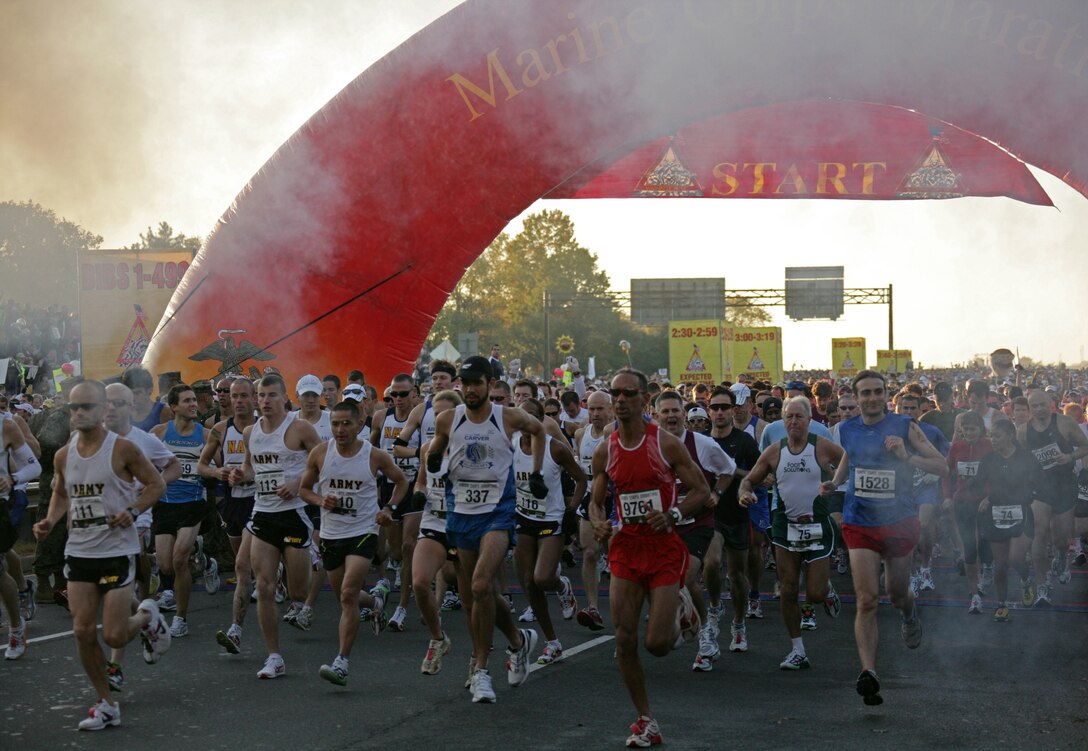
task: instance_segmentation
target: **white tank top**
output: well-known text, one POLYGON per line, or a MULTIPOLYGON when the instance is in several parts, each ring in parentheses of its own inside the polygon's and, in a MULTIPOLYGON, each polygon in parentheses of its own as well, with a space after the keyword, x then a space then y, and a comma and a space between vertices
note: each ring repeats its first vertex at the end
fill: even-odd
MULTIPOLYGON (((245 448, 243 432, 237 428, 232 417, 228 422, 222 446, 224 467, 229 468, 240 467, 244 464, 245 448)), ((252 480, 235 485, 231 490, 231 498, 253 498, 255 494, 255 484, 252 480)))
POLYGON ((136 526, 109 528, 109 522, 112 517, 134 505, 137 495, 135 482, 122 480, 113 470, 112 459, 118 435, 108 431, 100 449, 88 459, 80 456, 77 446, 79 433, 75 432, 69 441, 65 477, 65 485, 70 501, 68 513, 69 534, 65 549, 65 556, 104 558, 138 554, 141 550, 136 526))
POLYGON ((434 437, 435 431, 435 413, 432 402, 429 398, 425 406, 425 410, 420 422, 420 431, 423 437, 422 443, 428 442, 434 437))
POLYGON ((316 490, 319 496, 334 495, 338 497, 338 507, 333 510, 321 508, 321 539, 343 539, 378 533, 379 528, 376 519, 379 510, 378 502, 377 479, 370 469, 371 451, 373 447, 367 443, 362 443, 359 452, 353 457, 344 457, 339 451, 335 441, 327 441, 327 449, 316 490))
MULTIPOLYGON (((315 422, 310 423, 315 429, 320 440, 324 442, 332 440, 331 415, 329 411, 322 410, 320 414, 319 419, 315 422)), ((295 416, 303 419, 300 410, 292 413, 295 416)))
POLYGON ((594 438, 592 434, 593 427, 588 425, 582 436, 582 440, 578 447, 578 460, 587 478, 587 489, 589 483, 592 479, 592 458, 595 451, 600 444, 607 438, 603 432, 599 437, 594 438))
POLYGON ((449 469, 447 484, 447 505, 452 512, 459 514, 481 514, 493 511, 500 501, 513 500, 515 494, 512 469, 513 447, 503 427, 503 406, 496 404, 490 404, 490 415, 482 424, 473 423, 466 414, 466 404, 455 407, 449 443, 449 469))
MULTIPOLYGON (((2 456, 0 456, 0 477, 7 478, 11 482, 11 477, 9 469, 9 452, 4 451, 2 456)), ((2 436, 2 428, 5 421, 11 417, 9 413, 0 412, 0 436, 2 436)), ((7 500, 10 494, 10 491, 7 493, 0 494, 0 500, 7 500)))
MULTIPOLYGON (((443 458, 442 467, 438 473, 426 473, 427 485, 427 500, 421 520, 421 529, 445 533, 447 511, 446 502, 445 477, 448 467, 448 455, 443 458)), ((425 468, 420 470, 426 472, 425 468)))
POLYGON ((776 471, 777 501, 784 509, 788 520, 795 520, 803 516, 812 516, 814 500, 820 495, 821 471, 817 461, 814 441, 807 441, 800 454, 793 454, 784 438, 781 447, 780 457, 776 471))
MULTIPOLYGON (((397 420, 395 410, 390 409, 385 416, 379 441, 380 448, 384 450, 392 456, 396 464, 406 476, 410 483, 415 480, 419 467, 419 458, 414 456, 408 457, 397 457, 393 455, 394 442, 399 436, 408 419, 397 420)), ((417 449, 420 445, 419 430, 407 439, 409 449, 417 449)))
POLYGON ((521 449, 521 433, 515 433, 513 437, 514 449, 513 463, 515 474, 517 512, 519 516, 535 521, 553 522, 562 520, 565 509, 565 503, 562 491, 561 467, 552 458, 551 436, 546 436, 546 443, 542 468, 542 474, 549 493, 544 499, 536 499, 529 490, 529 479, 533 466, 532 455, 521 449))
POLYGON ((306 504, 298 496, 285 500, 276 495, 276 490, 282 485, 301 478, 308 457, 307 451, 287 449, 284 442, 285 433, 295 418, 290 412, 281 425, 273 433, 266 433, 262 426, 263 418, 257 421, 251 432, 249 448, 255 476, 255 512, 277 512, 301 508, 306 504))

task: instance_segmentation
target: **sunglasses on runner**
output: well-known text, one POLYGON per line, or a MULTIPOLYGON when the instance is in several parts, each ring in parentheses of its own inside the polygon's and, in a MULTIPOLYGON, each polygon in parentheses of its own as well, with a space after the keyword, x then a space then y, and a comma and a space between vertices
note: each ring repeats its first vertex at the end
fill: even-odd
POLYGON ((94 402, 83 402, 77 403, 73 402, 69 404, 70 409, 74 411, 80 410, 85 411, 91 411, 96 408, 102 406, 100 403, 94 402))
POLYGON ((393 398, 405 398, 411 395, 411 391, 409 390, 405 391, 390 391, 389 396, 393 398))
POLYGON ((230 394, 230 388, 228 387, 226 388, 218 388, 214 391, 218 394, 230 394))
POLYGON ((610 388, 609 393, 614 399, 622 395, 627 398, 633 398, 637 396, 641 393, 641 390, 637 388, 620 389, 616 388, 610 388))
POLYGON ((558 411, 553 411, 547 412, 547 410, 544 414, 549 417, 553 418, 558 417, 559 413, 558 411))
POLYGON ((500 395, 498 396, 493 396, 489 397, 489 401, 493 403, 502 403, 508 398, 504 395, 500 395))

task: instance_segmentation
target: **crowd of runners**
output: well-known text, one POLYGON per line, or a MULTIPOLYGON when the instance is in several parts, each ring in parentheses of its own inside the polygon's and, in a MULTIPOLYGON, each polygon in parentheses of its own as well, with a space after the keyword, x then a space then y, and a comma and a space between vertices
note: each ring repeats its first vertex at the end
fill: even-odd
POLYGON ((76 380, 66 386, 70 436, 51 452, 3 402, 1 497, 0 548, 6 551, 0 591, 10 628, 6 659, 23 658, 38 585, 54 588, 71 612, 78 656, 97 697, 80 730, 120 725, 126 644, 139 636, 144 660, 153 665, 187 636, 194 580, 212 594, 222 586, 219 564, 203 543, 211 530, 222 527, 233 552, 233 596, 215 640, 230 655, 263 654, 257 679, 273 680, 287 671, 281 626, 310 631, 319 597, 339 601, 338 641, 318 676, 346 687, 357 630, 404 631, 413 606, 426 628, 420 673, 437 675, 453 646, 442 621, 461 609, 468 623, 466 686, 474 703, 494 703, 492 649, 499 648, 509 687, 525 682, 531 663, 546 665, 564 657, 554 619, 575 620, 590 632, 613 629, 618 670, 638 714, 625 745, 640 748, 663 742, 649 699, 639 643, 654 657, 690 648, 693 671, 712 671, 722 649, 748 651, 748 621, 762 618, 765 597, 778 598, 784 623, 782 671, 812 668, 802 635, 816 627, 817 607, 834 619, 842 607, 831 573, 852 577, 859 672, 855 689, 867 706, 883 703, 877 664, 877 607, 882 590, 901 614, 901 639, 912 650, 925 639, 915 597, 936 587, 931 566, 941 547, 961 571, 969 615, 987 613, 1002 623, 1018 608, 1044 607, 1084 561, 1088 521, 1088 441, 1082 401, 1034 387, 999 392, 984 379, 969 381, 958 407, 950 383, 910 383, 893 390, 884 374, 865 369, 848 382, 732 383, 673 388, 626 369, 594 387, 576 369, 568 386, 508 378, 495 358, 470 356, 458 364, 433 361, 424 384, 403 373, 379 392, 354 371, 344 384, 337 375, 305 375, 291 387, 275 372, 255 381, 232 374, 201 384, 175 383, 157 400, 151 374, 135 367, 115 383, 76 380), (64 570, 31 579, 11 550, 28 483, 38 479, 53 490, 32 529, 38 541, 61 540, 64 570), (509 593, 514 578, 527 600, 520 613, 509 593), (563 573, 580 559, 580 589, 563 573), (600 587, 608 575, 608 613, 601 611, 600 587), (257 629, 245 632, 249 606, 255 602, 257 629))

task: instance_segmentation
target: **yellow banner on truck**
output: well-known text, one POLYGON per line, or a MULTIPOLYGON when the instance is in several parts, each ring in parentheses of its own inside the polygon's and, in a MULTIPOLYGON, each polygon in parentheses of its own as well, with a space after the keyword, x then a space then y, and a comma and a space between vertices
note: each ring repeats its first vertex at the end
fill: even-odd
POLYGON ((866 338, 832 338, 832 373, 836 379, 851 379, 861 370, 866 369, 866 338))
POLYGON ((703 383, 713 387, 722 381, 722 344, 721 321, 715 320, 669 321, 669 348, 670 374, 673 384, 683 382, 694 384, 703 383))
POLYGON ((99 379, 119 375, 129 367, 139 364, 172 295, 191 263, 194 254, 185 250, 157 251, 92 251, 81 254, 79 261, 79 297, 82 344, 82 372, 85 377, 99 379))
POLYGON ((732 369, 735 376, 746 374, 749 382, 760 380, 776 383, 781 383, 783 379, 782 349, 782 331, 780 327, 755 327, 749 328, 735 327, 733 331, 732 369))

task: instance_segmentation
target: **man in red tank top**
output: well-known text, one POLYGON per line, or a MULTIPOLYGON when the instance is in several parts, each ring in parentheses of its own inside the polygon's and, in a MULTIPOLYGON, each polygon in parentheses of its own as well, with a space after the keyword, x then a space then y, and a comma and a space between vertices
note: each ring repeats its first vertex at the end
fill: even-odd
POLYGON ((701 625, 689 595, 681 588, 689 555, 674 526, 708 502, 710 493, 706 480, 681 441, 643 418, 648 386, 646 376, 634 370, 621 372, 613 378, 610 389, 617 428, 594 452, 592 493, 589 513, 598 541, 610 540, 610 604, 616 636, 616 660, 639 717, 632 725, 627 747, 644 747, 662 742, 659 726, 651 714, 643 671, 638 652, 638 628, 643 605, 648 598, 650 607, 645 640, 646 649, 655 656, 665 656, 680 640, 693 641, 701 625), (605 500, 611 486, 615 498, 612 519, 606 517, 605 500), (683 503, 677 503, 676 479, 689 488, 683 503))

